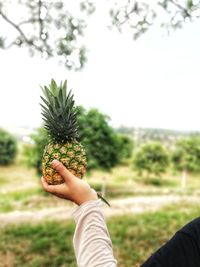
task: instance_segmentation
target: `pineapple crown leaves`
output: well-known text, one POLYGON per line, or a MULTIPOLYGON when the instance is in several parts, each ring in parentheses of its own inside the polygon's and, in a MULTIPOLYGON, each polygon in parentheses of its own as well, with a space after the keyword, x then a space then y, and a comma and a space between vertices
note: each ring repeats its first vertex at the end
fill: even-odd
POLYGON ((54 80, 52 79, 49 87, 45 86, 41 88, 43 92, 44 97, 40 96, 43 103, 40 104, 42 108, 42 117, 45 123, 44 127, 46 128, 50 136, 51 140, 55 143, 61 143, 70 141, 75 140, 78 136, 78 131, 77 114, 77 110, 75 107, 75 102, 73 98, 74 97, 71 90, 67 93, 67 82, 66 80, 58 86, 54 80))

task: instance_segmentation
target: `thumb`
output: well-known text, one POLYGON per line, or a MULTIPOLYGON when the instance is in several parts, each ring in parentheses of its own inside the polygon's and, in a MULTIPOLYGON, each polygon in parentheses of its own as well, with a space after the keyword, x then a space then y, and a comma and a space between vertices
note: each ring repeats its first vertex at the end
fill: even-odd
POLYGON ((57 160, 53 160, 51 164, 54 169, 60 174, 65 181, 66 182, 68 183, 72 181, 73 178, 74 180, 74 177, 72 173, 68 171, 66 167, 59 161, 57 160))

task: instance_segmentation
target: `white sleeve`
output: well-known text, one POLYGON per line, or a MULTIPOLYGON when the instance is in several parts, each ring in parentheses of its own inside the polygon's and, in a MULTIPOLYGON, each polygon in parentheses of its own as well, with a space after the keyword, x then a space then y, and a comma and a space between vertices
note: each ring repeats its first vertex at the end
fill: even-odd
POLYGON ((101 200, 93 200, 84 203, 80 206, 76 208, 72 215, 76 223, 76 227, 74 235, 73 241, 77 263, 78 267, 117 267, 117 262, 114 258, 113 253, 112 244, 107 228, 102 210, 102 204, 101 200))

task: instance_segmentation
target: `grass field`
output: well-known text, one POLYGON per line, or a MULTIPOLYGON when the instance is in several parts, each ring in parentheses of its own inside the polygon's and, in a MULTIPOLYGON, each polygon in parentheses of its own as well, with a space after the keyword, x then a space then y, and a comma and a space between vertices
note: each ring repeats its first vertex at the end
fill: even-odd
MULTIPOLYGON (((120 267, 127 267, 136 266, 143 261, 154 251, 171 237, 173 233, 190 220, 198 216, 200 212, 200 207, 195 206, 184 203, 180 205, 169 206, 162 210, 154 213, 147 213, 140 215, 129 215, 121 217, 117 216, 108 220, 108 226, 113 243, 115 256, 117 259, 120 267)), ((25 224, 18 226, 7 227, 1 230, 0 249, 0 263, 8 263, 4 266, 35 267, 44 267, 48 266, 55 267, 72 267, 76 266, 72 243, 72 237, 74 229, 74 224, 72 221, 60 222, 55 222, 51 221, 33 225, 29 224, 25 224)))
MULTIPOLYGON (((107 197, 108 199, 121 197, 140 196, 158 195, 175 194, 173 195, 182 194, 190 195, 193 194, 200 195, 200 176, 191 175, 188 180, 187 184, 187 188, 183 191, 180 186, 180 174, 175 175, 171 173, 166 174, 160 179, 156 178, 147 180, 138 176, 129 165, 125 165, 114 168, 111 172, 106 173, 99 171, 95 171, 86 176, 85 178, 97 191, 101 191, 103 184, 105 184, 107 197)), ((0 212, 9 212, 15 210, 27 210, 31 209, 36 210, 45 207, 53 207, 60 204, 62 201, 56 199, 51 197, 47 193, 42 190, 39 178, 34 170, 21 165, 16 164, 9 167, 0 167, 0 212)))
MULTIPOLYGON (((0 267, 43 267, 47 266, 56 267, 72 267, 76 266, 72 243, 72 238, 74 230, 74 223, 70 220, 66 220, 54 221, 52 217, 52 220, 46 220, 39 223, 35 222, 34 224, 28 223, 7 225, 1 228, 0 249, 0 267)), ((136 267, 145 260, 148 256, 173 235, 173 233, 190 220, 198 216, 200 212, 200 206, 187 202, 179 204, 174 204, 153 213, 148 212, 139 215, 133 214, 111 217, 108 220, 108 226, 113 243, 115 255, 119 263, 118 267, 136 267)), ((89 174, 85 179, 98 190, 101 190, 102 184, 106 183, 107 199, 131 196, 144 196, 180 194, 189 195, 200 195, 200 177, 191 175, 188 180, 186 190, 180 189, 180 174, 167 173, 161 180, 157 179, 147 180, 138 176, 129 165, 125 165, 114 168, 110 174, 98 171, 89 174)), ((54 198, 42 190, 40 180, 35 171, 18 164, 7 167, 0 167, 0 213, 6 214, 13 211, 28 211, 32 210, 36 211, 46 208, 60 206, 64 205, 65 201, 54 198)))

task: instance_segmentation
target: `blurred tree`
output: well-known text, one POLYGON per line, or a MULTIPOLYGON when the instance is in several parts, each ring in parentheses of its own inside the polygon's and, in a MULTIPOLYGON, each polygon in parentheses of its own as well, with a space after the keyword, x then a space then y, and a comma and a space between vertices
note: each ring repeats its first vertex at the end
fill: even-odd
POLYGON ((129 137, 131 136, 125 135, 123 133, 123 135, 118 134, 119 142, 119 150, 118 152, 120 157, 120 161, 121 161, 131 158, 133 151, 134 145, 133 138, 129 137))
POLYGON ((167 168, 169 163, 169 159, 168 154, 164 147, 158 142, 150 142, 145 144, 144 144, 139 147, 134 156, 134 166, 137 171, 141 176, 145 171, 149 177, 152 174, 159 176, 166 171, 167 168))
POLYGON ((182 171, 182 175, 181 184, 182 188, 185 188, 188 174, 190 172, 199 172, 200 170, 200 137, 198 136, 190 136, 192 137, 184 138, 180 139, 177 143, 174 151, 172 154, 172 161, 176 170, 178 170, 182 171))
MULTIPOLYGON (((108 117, 95 109, 91 109, 87 111, 82 107, 78 107, 79 136, 79 139, 86 149, 88 162, 88 169, 100 168, 105 169, 109 169, 119 163, 123 160, 131 156, 132 152, 133 145, 131 141, 128 137, 117 134, 113 128, 109 126, 108 121, 108 117)), ((38 128, 36 133, 32 135, 33 144, 25 145, 24 150, 24 154, 26 161, 27 165, 36 168, 39 174, 41 174, 41 161, 43 152, 45 147, 48 142, 48 136, 47 131, 43 128, 38 128)))
POLYGON ((38 128, 35 133, 31 135, 32 141, 33 139, 33 144, 28 144, 24 145, 24 149, 23 153, 25 157, 25 161, 28 166, 36 168, 37 171, 40 176, 42 174, 42 170, 41 165, 43 152, 45 147, 48 143, 48 136, 47 131, 43 128, 38 128))
POLYGON ((87 153, 88 161, 88 169, 97 168, 99 167, 105 169, 109 169, 119 163, 121 158, 128 155, 123 155, 123 154, 128 154, 126 147, 126 141, 122 140, 112 127, 108 123, 108 117, 100 112, 96 109, 91 109, 87 111, 81 107, 79 107, 79 139, 86 149, 87 153))
MULTIPOLYGON (((103 114, 96 109, 91 109, 87 111, 82 107, 78 107, 79 134, 79 138, 81 142, 84 146, 86 150, 88 162, 88 170, 92 169, 99 168, 106 170, 110 169, 121 162, 127 157, 131 156, 132 152, 133 145, 130 138, 119 134, 108 124, 109 117, 103 114)), ((101 193, 104 198, 106 195, 106 190, 107 176, 105 175, 102 179, 102 184, 101 193)))
POLYGON ((134 39, 136 39, 149 30, 150 27, 155 24, 158 24, 164 27, 168 30, 182 28, 185 22, 192 21, 199 18, 200 12, 200 1, 190 0, 159 0, 155 1, 139 0, 125 0, 121 1, 115 1, 115 6, 110 10, 110 14, 112 18, 112 23, 120 32, 128 26, 133 32, 134 39))
POLYGON ((86 25, 84 18, 84 13, 88 14, 92 14, 95 9, 93 5, 90 1, 79 1, 78 5, 82 12, 83 16, 78 17, 70 12, 69 4, 64 1, 27 0, 9 1, 5 0, 0 2, 0 24, 6 26, 6 30, 2 26, 0 33, 0 48, 7 49, 13 46, 23 47, 23 48, 27 47, 29 50, 31 55, 38 53, 47 58, 57 56, 68 69, 73 69, 78 70, 82 68, 86 60, 86 49, 81 41, 86 25))
MULTIPOLYGON (((95 12, 95 5, 94 0, 85 0, 73 1, 73 9, 69 1, 21 0, 16 1, 12 0, 0 0, 0 20, 1 25, 9 25, 10 28, 1 27, 0 38, 0 47, 6 49, 15 46, 29 48, 31 55, 38 53, 47 58, 57 56, 67 68, 78 70, 82 68, 86 60, 86 49, 81 40, 84 34, 87 17, 95 12)), ((200 1, 188 0, 160 0, 155 1, 139 0, 125 0, 121 1, 111 0, 109 5, 104 7, 108 10, 111 17, 111 28, 116 27, 120 32, 126 27, 130 28, 133 33, 134 38, 136 39, 146 32, 150 27, 158 22, 162 26, 168 29, 172 28, 174 29, 181 28, 185 22, 199 18, 200 10, 200 1)))
POLYGON ((13 135, 12 135, 8 132, 0 128, 0 165, 7 165, 12 163, 15 158, 17 151, 17 142, 13 135))

